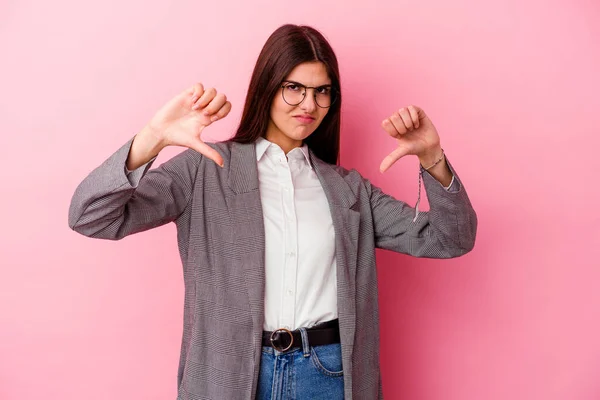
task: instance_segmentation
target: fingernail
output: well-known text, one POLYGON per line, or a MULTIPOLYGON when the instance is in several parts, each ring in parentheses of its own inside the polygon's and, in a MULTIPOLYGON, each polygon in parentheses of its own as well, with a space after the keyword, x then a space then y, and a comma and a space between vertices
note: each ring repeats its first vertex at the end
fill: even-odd
POLYGON ((209 112, 208 111, 204 111, 204 113, 203 114, 208 116, 209 114, 209 112))
POLYGON ((218 118, 218 116, 214 115, 216 116, 211 117, 211 121, 213 121, 213 122, 217 120, 218 118))

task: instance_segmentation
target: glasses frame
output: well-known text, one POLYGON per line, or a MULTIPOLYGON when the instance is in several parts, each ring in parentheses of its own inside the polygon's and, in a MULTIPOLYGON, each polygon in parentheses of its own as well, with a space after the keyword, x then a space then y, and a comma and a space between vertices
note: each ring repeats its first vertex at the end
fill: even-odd
POLYGON ((326 85, 322 85, 317 87, 306 86, 298 82, 292 81, 283 81, 280 87, 283 89, 288 85, 286 84, 292 84, 304 88, 303 96, 301 101, 295 104, 289 103, 285 98, 284 93, 284 89, 281 91, 283 100, 287 104, 291 106, 297 106, 301 104, 306 98, 306 94, 309 89, 313 89, 313 97, 318 107, 323 108, 330 108, 334 104, 337 99, 337 91, 334 86, 330 84, 326 85), (316 98, 316 89, 322 88, 329 87, 331 94, 331 102, 329 106, 325 107, 321 106, 318 102, 316 98))

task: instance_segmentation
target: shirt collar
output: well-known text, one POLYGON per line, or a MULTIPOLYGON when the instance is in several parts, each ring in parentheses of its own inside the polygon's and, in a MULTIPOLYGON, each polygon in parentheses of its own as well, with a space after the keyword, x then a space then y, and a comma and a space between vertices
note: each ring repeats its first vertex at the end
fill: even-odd
POLYGON ((266 151, 266 150, 272 143, 268 141, 262 137, 259 137, 255 142, 256 153, 256 157, 257 161, 261 161, 260 160, 266 151))
MULTIPOLYGON (((256 153, 256 157, 257 161, 261 161, 260 160, 271 145, 276 146, 277 145, 267 140, 263 137, 259 137, 255 142, 256 153)), ((308 145, 305 142, 299 149, 303 155, 309 167, 312 169, 312 166, 310 160, 308 145)), ((298 151, 294 148, 290 153, 293 151, 298 151)))

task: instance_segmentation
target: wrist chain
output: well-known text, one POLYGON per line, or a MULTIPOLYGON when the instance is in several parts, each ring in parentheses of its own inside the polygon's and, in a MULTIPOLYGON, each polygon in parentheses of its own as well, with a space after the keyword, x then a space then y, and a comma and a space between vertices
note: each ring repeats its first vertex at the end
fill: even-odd
POLYGON ((413 219, 413 222, 415 222, 419 214, 419 206, 421 194, 422 179, 422 175, 423 171, 427 171, 435 166, 444 159, 445 154, 443 148, 442 149, 442 156, 432 165, 426 168, 424 167, 420 164, 421 169, 419 171, 418 193, 418 198, 415 207, 415 215, 413 219))

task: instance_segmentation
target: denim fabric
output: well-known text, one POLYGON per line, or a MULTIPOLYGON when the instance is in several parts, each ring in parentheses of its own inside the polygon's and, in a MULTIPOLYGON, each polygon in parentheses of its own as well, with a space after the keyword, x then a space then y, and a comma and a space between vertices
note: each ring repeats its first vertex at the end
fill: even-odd
POLYGON ((313 347, 308 342, 305 328, 300 328, 303 340, 303 347, 293 347, 284 352, 279 352, 271 347, 263 346, 261 360, 256 400, 316 400, 320 399, 335 400, 344 400, 344 384, 342 366, 341 344, 322 345, 313 347))

